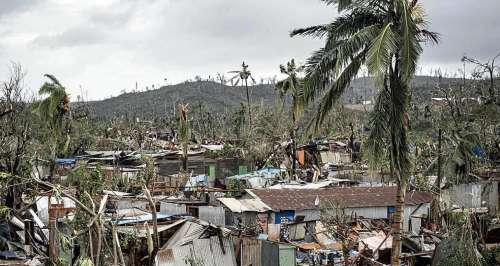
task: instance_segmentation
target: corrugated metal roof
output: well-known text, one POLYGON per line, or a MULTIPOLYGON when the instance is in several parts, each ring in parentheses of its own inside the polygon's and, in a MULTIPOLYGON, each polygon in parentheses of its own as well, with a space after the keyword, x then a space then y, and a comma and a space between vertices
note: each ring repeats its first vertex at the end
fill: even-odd
POLYGON ((186 221, 160 250, 157 255, 157 266, 183 265, 187 265, 185 259, 191 259, 205 266, 235 266, 236 262, 232 240, 228 234, 222 234, 222 248, 218 236, 213 236, 205 238, 201 238, 209 225, 207 225, 186 221))
POLYGON ((170 248, 174 246, 181 246, 195 239, 200 237, 201 234, 205 231, 205 227, 202 225, 193 222, 187 221, 182 226, 167 242, 164 246, 163 248, 170 248))
MULTIPOLYGON (((124 217, 120 218, 116 223, 119 225, 134 223, 139 223, 152 220, 152 214, 150 213, 144 213, 146 214, 141 214, 136 216, 132 216, 124 217)), ((165 214, 157 213, 157 219, 163 219, 168 218, 171 216, 165 214)))
POLYGON ((197 263, 196 265, 213 266, 237 266, 235 257, 233 243, 231 239, 227 237, 222 239, 223 249, 217 236, 213 236, 205 239, 196 239, 186 245, 173 247, 170 249, 165 248, 158 251, 157 256, 157 266, 176 266, 191 265, 186 263, 186 259, 190 259, 197 263))
MULTIPOLYGON (((346 188, 303 189, 270 189, 250 190, 251 193, 265 204, 275 210, 299 210, 316 209, 315 201, 318 196, 320 203, 334 202, 348 208, 377 207, 392 206, 396 206, 396 199, 397 187, 348 187, 346 188)), ((428 192, 407 192, 405 202, 408 205, 417 205, 423 203, 428 203, 432 201, 432 194, 428 192)))
POLYGON ((271 208, 269 207, 259 199, 245 199, 225 198, 218 198, 219 201, 225 206, 233 212, 235 213, 250 212, 266 212, 271 210, 271 208))
MULTIPOLYGON (((146 226, 142 223, 141 223, 134 226, 119 226, 115 228, 117 228, 117 232, 122 233, 130 233, 134 234, 138 237, 145 237, 147 234, 147 230, 146 226)), ((177 226, 185 222, 185 218, 180 220, 176 221, 173 223, 165 225, 158 225, 158 232, 162 232, 169 229, 177 226)), ((150 229, 150 234, 153 234, 152 225, 149 225, 150 229)))

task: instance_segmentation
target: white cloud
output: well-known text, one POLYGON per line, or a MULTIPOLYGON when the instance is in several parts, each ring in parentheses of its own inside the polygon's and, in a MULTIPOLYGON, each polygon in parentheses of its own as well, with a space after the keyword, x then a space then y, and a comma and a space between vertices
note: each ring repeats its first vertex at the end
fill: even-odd
MULTIPOLYGON (((67 86, 74 97, 80 93, 80 84, 94 100, 116 94, 125 88, 132 89, 137 81, 140 87, 163 83, 165 77, 171 82, 180 82, 196 75, 207 76, 236 69, 244 59, 257 76, 267 77, 278 73, 278 65, 292 58, 302 61, 315 49, 321 47, 322 41, 299 38, 291 39, 288 35, 293 28, 329 22, 335 14, 335 10, 318 0, 98 0, 75 1, 64 0, 20 0, 0 8, 0 64, 6 65, 10 61, 20 62, 28 71, 27 83, 34 91, 44 82, 43 74, 52 73, 67 86)), ((484 57, 497 52, 500 27, 495 12, 500 6, 499 0, 483 0, 480 5, 471 0, 422 0, 427 7, 433 28, 443 34, 443 41, 440 46, 427 48, 422 61, 426 69, 439 65, 454 69, 464 52, 472 56, 484 57)), ((0 78, 6 75, 5 67, 0 67, 0 78)))

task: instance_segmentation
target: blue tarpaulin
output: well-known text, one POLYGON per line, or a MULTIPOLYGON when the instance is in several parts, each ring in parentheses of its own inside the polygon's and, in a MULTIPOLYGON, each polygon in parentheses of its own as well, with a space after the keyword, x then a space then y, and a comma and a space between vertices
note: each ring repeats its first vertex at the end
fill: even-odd
POLYGON ((473 151, 474 155, 483 159, 484 159, 485 155, 485 153, 481 147, 477 146, 475 146, 472 151, 473 151))
POLYGON ((57 158, 56 161, 57 164, 60 165, 65 166, 69 166, 73 167, 76 163, 77 159, 75 158, 57 158))
POLYGON ((283 210, 283 211, 275 213, 275 224, 280 224, 285 220, 290 221, 294 221, 295 217, 295 211, 293 210, 283 210))

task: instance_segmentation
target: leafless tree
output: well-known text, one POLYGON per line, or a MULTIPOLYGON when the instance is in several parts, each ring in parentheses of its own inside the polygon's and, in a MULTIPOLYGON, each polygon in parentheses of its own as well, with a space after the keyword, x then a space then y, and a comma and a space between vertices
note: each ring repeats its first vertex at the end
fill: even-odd
POLYGON ((473 64, 475 67, 473 72, 473 76, 482 77, 486 74, 489 82, 489 89, 488 87, 489 94, 492 100, 495 99, 495 80, 500 73, 500 66, 496 64, 496 60, 500 57, 500 53, 489 60, 485 62, 480 61, 477 59, 465 56, 462 58, 462 62, 467 62, 473 64))
MULTIPOLYGON (((29 101, 25 94, 24 80, 26 73, 20 65, 16 63, 12 63, 9 67, 9 77, 4 81, 0 83, 0 171, 6 172, 11 176, 20 176, 27 161, 29 161, 29 147, 31 135, 32 121, 30 118, 29 101)), ((7 180, 9 186, 7 207, 15 207, 20 201, 20 190, 17 185, 13 185, 19 182, 12 179, 7 180)))

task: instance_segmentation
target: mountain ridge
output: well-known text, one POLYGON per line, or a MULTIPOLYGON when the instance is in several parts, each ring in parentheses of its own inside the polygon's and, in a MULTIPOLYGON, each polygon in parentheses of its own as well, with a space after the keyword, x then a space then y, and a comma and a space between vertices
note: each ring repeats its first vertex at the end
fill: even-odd
MULTIPOLYGON (((241 103, 246 104, 246 92, 244 86, 230 86, 212 81, 195 81, 193 82, 185 82, 173 85, 163 86, 155 90, 125 93, 117 96, 98 101, 87 102, 96 117, 107 118, 127 116, 128 117, 141 117, 146 118, 161 115, 175 115, 177 107, 180 103, 187 103, 194 107, 203 105, 212 112, 221 112, 235 110, 241 103)), ((377 90, 372 79, 367 76, 354 80, 344 94, 343 103, 358 103, 365 100, 372 100, 377 90)), ((437 83, 448 84, 461 80, 456 79, 432 77, 426 76, 416 76, 412 82, 412 92, 425 101, 429 100, 437 83)), ((267 105, 274 104, 279 98, 272 84, 262 84, 249 86, 251 102, 267 105)))

